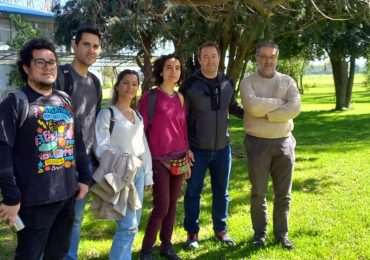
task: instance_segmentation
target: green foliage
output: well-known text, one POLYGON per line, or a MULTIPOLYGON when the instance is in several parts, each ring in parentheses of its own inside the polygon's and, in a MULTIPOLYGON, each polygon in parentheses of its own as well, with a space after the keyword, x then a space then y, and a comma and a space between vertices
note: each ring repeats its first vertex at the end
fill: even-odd
POLYGON ((290 75, 296 82, 299 89, 303 92, 303 87, 302 80, 304 69, 308 62, 305 60, 297 58, 291 58, 289 59, 279 60, 278 65, 278 71, 285 74, 290 75))
POLYGON ((16 37, 12 39, 7 42, 7 43, 10 47, 11 50, 19 50, 23 45, 26 41, 39 35, 40 31, 36 28, 25 22, 20 15, 11 14, 9 17, 16 31, 16 37))
MULTIPOLYGON (((19 50, 23 45, 26 41, 39 35, 40 31, 36 28, 33 27, 25 22, 20 15, 11 14, 9 17, 16 31, 16 36, 12 39, 7 42, 11 50, 19 50)), ((9 73, 9 80, 8 85, 18 87, 23 85, 24 83, 16 65, 11 65, 11 69, 9 73)))
POLYGON ((102 74, 104 84, 103 87, 104 88, 112 87, 114 85, 117 73, 115 69, 111 67, 102 67, 100 70, 102 74))
MULTIPOLYGON (((211 214, 212 199, 209 175, 207 175, 202 195, 202 210, 200 216, 200 249, 193 251, 185 251, 182 246, 187 235, 182 226, 183 216, 183 192, 177 206, 177 218, 172 241, 176 250, 183 259, 328 259, 368 259, 370 254, 370 235, 368 231, 370 223, 370 214, 368 203, 370 196, 370 164, 370 142, 367 131, 370 127, 370 93, 361 88, 364 77, 356 74, 353 97, 354 109, 342 112, 333 111, 334 94, 333 89, 333 79, 331 75, 304 76, 304 83, 313 86, 308 94, 302 95, 302 112, 295 122, 294 135, 297 141, 296 154, 296 165, 293 180, 289 235, 298 247, 292 251, 285 250, 273 243, 272 220, 273 193, 271 182, 269 186, 268 199, 269 220, 267 248, 259 250, 250 244, 253 234, 250 218, 250 186, 244 154, 243 140, 245 135, 242 120, 231 117, 231 137, 233 153, 233 161, 229 189, 230 204, 229 208, 228 229, 230 234, 237 242, 236 247, 230 248, 223 247, 213 237, 211 214)), ((81 235, 79 254, 80 259, 108 259, 112 240, 116 227, 115 222, 95 220, 86 209, 81 235)), ((14 259, 16 235, 0 222, 0 254, 2 260, 14 259)), ((146 192, 144 200, 144 206, 139 232, 136 236, 133 247, 133 259, 137 259, 146 225, 151 209, 151 192, 146 192)), ((159 259, 159 242, 157 242, 154 251, 154 257, 159 259)))
POLYGON ((88 1, 70 0, 65 2, 64 7, 58 1, 55 6, 53 6, 52 10, 56 15, 55 21, 56 25, 54 36, 57 43, 61 45, 65 45, 69 49, 70 49, 73 37, 77 29, 81 26, 88 26, 86 25, 97 27, 104 33, 104 19, 101 12, 98 12, 99 8, 102 8, 102 4, 101 1, 88 1))

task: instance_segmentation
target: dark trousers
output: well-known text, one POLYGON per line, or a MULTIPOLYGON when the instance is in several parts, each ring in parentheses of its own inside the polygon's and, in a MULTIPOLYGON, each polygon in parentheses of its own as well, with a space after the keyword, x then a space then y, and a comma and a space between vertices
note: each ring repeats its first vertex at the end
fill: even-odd
POLYGON ((273 230, 275 238, 283 237, 287 236, 292 184, 292 177, 295 158, 294 150, 296 142, 293 136, 284 138, 272 139, 259 138, 247 135, 245 142, 246 147, 249 177, 252 186, 251 191, 251 216, 253 227, 255 234, 266 234, 267 218, 267 204, 266 200, 269 177, 271 174, 274 194, 273 225, 273 230))
POLYGON ((73 195, 71 198, 61 201, 49 204, 36 206, 25 207, 21 207, 19 214, 25 225, 25 228, 17 233, 17 245, 15 259, 26 260, 32 260, 47 259, 53 260, 64 259, 69 247, 70 241, 71 230, 73 222, 74 212, 74 203, 75 199, 73 195))
POLYGON ((165 249, 171 246, 171 239, 175 222, 176 212, 176 204, 180 194, 184 175, 180 175, 176 176, 171 174, 167 168, 159 161, 153 159, 153 179, 154 183, 153 188, 153 209, 147 224, 144 238, 142 244, 142 252, 151 252, 157 236, 158 231, 160 230, 161 249, 165 249))

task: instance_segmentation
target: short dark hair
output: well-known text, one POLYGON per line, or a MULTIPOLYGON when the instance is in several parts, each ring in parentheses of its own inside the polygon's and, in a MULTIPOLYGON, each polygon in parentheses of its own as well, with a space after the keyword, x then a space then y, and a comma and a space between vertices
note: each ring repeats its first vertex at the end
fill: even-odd
POLYGON ((259 54, 260 49, 264 47, 266 47, 273 48, 277 50, 277 54, 279 54, 279 49, 277 44, 272 40, 266 40, 261 42, 257 45, 256 50, 256 56, 260 55, 259 54))
MULTIPOLYGON (((173 58, 174 58, 179 61, 181 60, 177 54, 173 53, 174 54, 163 55, 158 58, 154 63, 153 65, 153 69, 152 76, 154 77, 156 86, 159 86, 162 82, 163 84, 163 75, 162 77, 163 70, 166 60, 173 58)), ((182 80, 183 75, 182 68, 179 80, 177 83, 180 84, 182 80)), ((181 66, 181 62, 180 61, 180 66, 181 66)))
MULTIPOLYGON (((117 75, 116 81, 112 89, 112 93, 111 104, 113 104, 113 105, 117 102, 118 98, 118 93, 117 88, 121 80, 127 75, 134 75, 137 77, 138 85, 140 82, 139 75, 137 71, 128 69, 126 69, 122 71, 117 75)), ((131 107, 134 107, 134 105, 136 102, 136 98, 134 98, 134 99, 131 103, 131 107)))
POLYGON ((44 38, 33 38, 25 43, 20 50, 19 53, 17 61, 17 65, 20 73, 24 82, 27 82, 28 78, 28 74, 24 71, 23 67, 25 64, 28 68, 29 67, 33 57, 33 50, 39 50, 44 49, 49 50, 54 53, 56 61, 58 61, 58 58, 55 49, 55 47, 52 42, 44 38))
POLYGON ((204 42, 198 49, 198 51, 197 54, 199 59, 201 57, 201 53, 202 49, 208 47, 212 47, 216 48, 217 51, 219 56, 220 56, 220 50, 218 44, 214 42, 208 41, 204 42))
POLYGON ((100 31, 96 28, 95 27, 83 26, 85 27, 80 27, 77 31, 75 37, 75 42, 77 46, 80 41, 83 33, 90 33, 96 35, 101 41, 101 35, 100 31))

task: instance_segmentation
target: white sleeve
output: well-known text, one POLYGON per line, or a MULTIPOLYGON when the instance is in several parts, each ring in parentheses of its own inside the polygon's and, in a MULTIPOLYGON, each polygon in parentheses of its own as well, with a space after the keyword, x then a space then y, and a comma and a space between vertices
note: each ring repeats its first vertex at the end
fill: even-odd
POLYGON ((94 153, 97 158, 100 159, 106 149, 108 149, 110 144, 110 135, 109 131, 110 119, 110 113, 109 109, 104 109, 99 112, 99 113, 96 119, 95 128, 95 138, 93 148, 94 153))
POLYGON ((143 136, 143 141, 145 148, 145 150, 143 156, 143 164, 145 177, 144 184, 145 186, 152 185, 153 185, 153 178, 152 163, 152 159, 147 141, 144 133, 143 136))

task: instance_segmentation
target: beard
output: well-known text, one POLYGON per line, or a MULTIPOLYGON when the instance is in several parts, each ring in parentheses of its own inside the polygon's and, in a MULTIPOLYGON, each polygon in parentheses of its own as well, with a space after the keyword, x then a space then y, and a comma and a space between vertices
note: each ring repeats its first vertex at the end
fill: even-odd
POLYGON ((33 87, 42 91, 50 91, 52 89, 55 82, 55 80, 51 81, 53 82, 47 81, 42 80, 28 79, 28 84, 33 87))
POLYGON ((55 82, 51 83, 46 82, 42 81, 40 81, 38 82, 40 89, 45 90, 50 90, 52 87, 54 83, 55 82))

